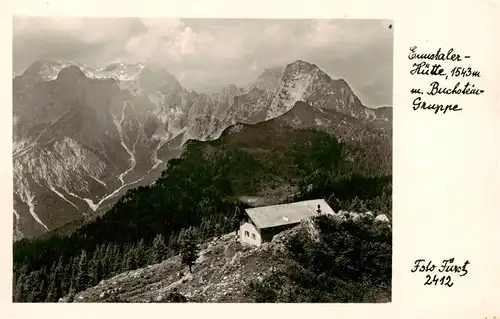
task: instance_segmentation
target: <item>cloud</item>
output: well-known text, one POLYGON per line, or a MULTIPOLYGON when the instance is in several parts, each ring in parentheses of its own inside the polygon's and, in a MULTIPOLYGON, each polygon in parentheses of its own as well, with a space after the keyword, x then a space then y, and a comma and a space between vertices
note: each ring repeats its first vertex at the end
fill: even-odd
POLYGON ((144 24, 139 19, 124 19, 82 18, 78 19, 70 18, 15 17, 13 27, 13 47, 14 71, 20 71, 25 68, 33 61, 39 59, 53 59, 72 60, 92 64, 106 63, 109 59, 116 59, 123 50, 124 45, 132 35, 146 31, 144 24))
POLYGON ((21 72, 33 61, 39 59, 52 59, 71 60, 99 67, 115 61, 156 63, 164 66, 177 76, 184 86, 201 91, 212 91, 231 83, 243 85, 255 79, 265 68, 284 65, 298 59, 306 60, 319 66, 332 76, 345 78, 364 102, 369 105, 392 104, 392 31, 388 27, 389 21, 373 20, 300 20, 204 19, 72 18, 48 18, 16 17, 14 21, 14 71, 21 72))

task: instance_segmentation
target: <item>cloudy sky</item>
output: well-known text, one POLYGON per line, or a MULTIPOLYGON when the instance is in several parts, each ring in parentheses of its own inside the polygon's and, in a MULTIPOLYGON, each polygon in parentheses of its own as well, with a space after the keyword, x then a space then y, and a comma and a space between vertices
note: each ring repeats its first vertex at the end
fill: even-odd
POLYGON ((22 72, 32 62, 39 59, 70 60, 96 67, 101 67, 113 62, 121 61, 130 63, 151 62, 163 65, 176 76, 184 87, 202 92, 211 92, 229 84, 244 85, 252 81, 266 68, 285 65, 299 59, 316 64, 333 78, 344 78, 365 105, 370 106, 392 105, 393 41, 393 33, 389 26, 392 22, 383 20, 269 20, 201 19, 75 18, 19 18, 14 18, 13 39, 13 70, 16 74, 22 72))

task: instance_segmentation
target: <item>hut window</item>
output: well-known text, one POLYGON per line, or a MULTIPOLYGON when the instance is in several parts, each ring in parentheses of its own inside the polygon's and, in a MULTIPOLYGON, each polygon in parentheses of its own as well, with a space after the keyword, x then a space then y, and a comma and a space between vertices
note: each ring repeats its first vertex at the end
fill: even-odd
POLYGON ((251 237, 252 239, 256 239, 255 233, 254 235, 252 232, 251 237))
POLYGON ((247 231, 246 230, 244 234, 246 234, 244 235, 248 237, 249 236, 249 232, 247 231))

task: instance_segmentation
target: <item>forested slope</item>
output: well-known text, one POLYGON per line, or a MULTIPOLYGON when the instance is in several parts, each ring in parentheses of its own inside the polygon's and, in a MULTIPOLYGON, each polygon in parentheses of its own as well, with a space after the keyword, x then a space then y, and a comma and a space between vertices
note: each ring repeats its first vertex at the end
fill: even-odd
POLYGON ((86 224, 68 236, 54 234, 37 239, 24 239, 14 244, 14 290, 13 297, 15 301, 55 301, 66 294, 83 290, 121 272, 145 266, 177 253, 186 229, 191 227, 199 240, 236 230, 243 205, 237 197, 252 195, 270 197, 276 202, 320 198, 325 198, 334 210, 374 211, 391 215, 391 149, 379 147, 383 142, 376 133, 370 139, 340 142, 332 135, 315 129, 298 129, 278 119, 252 125, 235 125, 227 129, 218 140, 208 142, 188 141, 180 158, 171 160, 160 178, 152 185, 130 190, 105 214, 86 224))

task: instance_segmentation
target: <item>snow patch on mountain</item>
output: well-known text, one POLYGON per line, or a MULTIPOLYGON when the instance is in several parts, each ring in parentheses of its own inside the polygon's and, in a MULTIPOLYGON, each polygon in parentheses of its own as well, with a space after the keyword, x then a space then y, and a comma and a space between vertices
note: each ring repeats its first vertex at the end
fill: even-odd
POLYGON ((28 206, 29 212, 33 218, 36 222, 47 230, 49 230, 50 229, 46 226, 35 212, 35 206, 34 195, 30 190, 27 184, 23 182, 19 184, 20 191, 18 194, 22 201, 28 206))
POLYGON ((55 187, 51 185, 50 187, 49 185, 50 190, 57 194, 60 197, 67 202, 73 206, 78 210, 79 210, 77 206, 70 201, 61 193, 55 189, 55 187))
POLYGON ((123 82, 135 81, 141 72, 145 67, 145 65, 141 63, 136 64, 114 63, 102 68, 95 69, 82 64, 70 61, 40 61, 26 70, 32 73, 37 73, 41 80, 46 81, 55 80, 58 76, 62 69, 71 66, 77 66, 88 78, 95 79, 105 79, 112 78, 118 81, 123 82))
POLYGON ((14 140, 13 143, 13 158, 16 158, 25 154, 31 150, 35 145, 36 144, 26 139, 22 139, 20 140, 14 140))
POLYGON ((13 162, 14 176, 14 193, 18 195, 19 199, 28 206, 30 214, 36 222, 48 230, 48 226, 44 223, 36 212, 36 204, 34 192, 31 185, 34 181, 41 189, 48 189, 67 202, 76 208, 78 207, 64 196, 63 192, 56 190, 58 188, 71 195, 69 192, 88 191, 88 184, 85 178, 89 176, 99 176, 106 170, 106 165, 93 154, 89 151, 81 147, 79 143, 69 137, 65 137, 62 141, 57 141, 52 144, 52 147, 46 147, 42 149, 35 147, 29 152, 15 158, 13 162))
POLYGON ((149 170, 146 175, 150 173, 165 161, 158 158, 158 152, 165 144, 173 139, 179 135, 185 132, 185 129, 178 129, 174 128, 167 132, 163 127, 159 127, 155 133, 151 136, 151 141, 156 141, 157 143, 156 147, 152 152, 150 157, 153 163, 153 165, 149 170))
POLYGON ((59 62, 43 62, 43 63, 40 67, 39 74, 42 79, 46 81, 53 80, 55 80, 62 69, 71 65, 70 63, 62 62, 57 61, 59 62))
POLYGON ((87 77, 92 78, 98 79, 113 78, 121 82, 135 81, 145 67, 145 65, 141 63, 137 64, 113 63, 103 68, 95 70, 88 68, 82 70, 86 75, 87 77))
POLYGON ((49 180, 51 185, 62 185, 68 189, 84 189, 88 187, 85 177, 90 176, 99 177, 106 171, 106 164, 90 151, 84 148, 76 141, 69 137, 65 137, 62 142, 55 142, 53 147, 54 153, 46 148, 44 152, 48 154, 47 157, 51 158, 54 162, 42 161, 43 180, 49 180), (79 183, 75 186, 75 177, 75 173, 79 178, 79 183), (56 174, 51 174, 51 172, 56 172, 56 174))
POLYGON ((96 211, 99 207, 99 205, 98 204, 94 204, 94 203, 91 199, 87 198, 83 198, 83 199, 89 206, 93 211, 96 211))
POLYGON ((152 171, 158 167, 159 165, 163 163, 163 161, 158 158, 158 152, 165 143, 168 142, 168 139, 164 139, 159 142, 157 146, 153 152, 151 156, 151 160, 153 161, 153 165, 151 169, 150 169, 148 173, 152 171))
MULTIPOLYGON (((118 178, 120 181, 122 186, 124 185, 124 181, 123 179, 128 173, 134 169, 136 165, 136 161, 135 154, 132 150, 129 149, 124 140, 122 125, 125 118, 125 114, 124 114, 126 106, 128 105, 124 104, 122 108, 121 116, 120 119, 116 119, 118 118, 113 114, 112 115, 113 121, 118 131, 121 141, 120 143, 129 155, 129 159, 130 165, 127 169, 118 176, 118 178)), ((134 150, 135 148, 135 143, 134 145, 134 150)))
POLYGON ((91 178, 92 178, 97 182, 104 186, 105 187, 107 187, 107 184, 98 178, 94 176, 91 176, 91 178))
POLYGON ((95 207, 95 210, 101 206, 105 201, 115 196, 120 193, 123 189, 129 186, 136 184, 141 181, 144 177, 144 176, 132 182, 128 183, 122 185, 111 193, 105 196, 96 204, 95 205, 91 199, 85 198, 83 199, 88 203, 91 208, 95 207))
POLYGON ((322 125, 326 124, 322 119, 316 118, 314 120, 316 125, 318 126, 322 126, 322 125))
POLYGON ((20 229, 20 221, 21 217, 14 207, 13 211, 14 215, 14 227, 13 236, 15 240, 21 238, 22 238, 23 235, 20 229))

